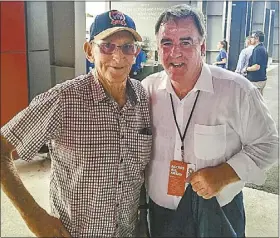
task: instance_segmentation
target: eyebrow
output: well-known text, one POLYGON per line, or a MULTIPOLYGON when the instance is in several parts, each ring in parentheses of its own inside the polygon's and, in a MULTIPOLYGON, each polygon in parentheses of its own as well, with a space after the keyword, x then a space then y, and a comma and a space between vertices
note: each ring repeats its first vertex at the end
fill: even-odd
POLYGON ((166 38, 162 38, 164 39, 161 39, 160 43, 163 44, 163 43, 172 41, 173 40, 166 38))
MULTIPOLYGON (((191 37, 184 37, 179 39, 181 40, 179 41, 189 41, 193 42, 193 38, 191 37)), ((163 44, 163 43, 172 41, 172 40, 168 38, 165 38, 161 39, 160 43, 163 44)))
POLYGON ((180 38, 180 41, 189 41, 193 42, 193 38, 191 37, 186 37, 184 38, 180 38))

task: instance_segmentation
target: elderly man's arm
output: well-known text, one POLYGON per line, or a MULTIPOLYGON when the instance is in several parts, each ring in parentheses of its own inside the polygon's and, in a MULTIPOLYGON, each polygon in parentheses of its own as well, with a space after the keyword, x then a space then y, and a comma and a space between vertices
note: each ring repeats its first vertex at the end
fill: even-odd
POLYGON ((54 88, 46 92, 35 97, 27 108, 20 112, 5 125, 1 129, 1 187, 18 211, 31 231, 38 237, 66 237, 70 236, 62 224, 60 220, 50 215, 42 208, 38 204, 27 190, 21 180, 18 174, 13 158, 19 157, 24 160, 30 161, 45 143, 51 139, 57 138, 60 130, 61 112, 60 96, 59 85, 54 88))
POLYGON ((19 176, 14 162, 12 157, 12 153, 18 156, 16 151, 13 145, 6 140, 2 135, 1 137, 1 187, 2 189, 17 209, 31 231, 38 237, 70 237, 70 235, 64 227, 59 219, 51 216, 42 208, 38 204, 27 190, 23 184, 19 176))
POLYGON ((18 210, 23 218, 27 218, 32 217, 32 213, 40 207, 38 205, 30 194, 26 189, 23 184, 18 174, 12 156, 12 152, 18 157, 17 153, 14 147, 1 135, 1 187, 2 189, 10 199, 15 206, 18 210))

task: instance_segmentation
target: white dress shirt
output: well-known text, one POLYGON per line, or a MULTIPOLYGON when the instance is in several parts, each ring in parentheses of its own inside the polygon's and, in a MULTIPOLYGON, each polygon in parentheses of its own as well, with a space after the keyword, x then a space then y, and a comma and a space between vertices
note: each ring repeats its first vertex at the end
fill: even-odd
POLYGON ((241 75, 217 67, 204 64, 201 74, 194 88, 181 100, 176 95, 171 85, 170 80, 165 71, 163 71, 149 76, 141 82, 150 95, 153 127, 153 145, 152 158, 147 168, 146 179, 148 195, 159 205, 171 209, 176 209, 181 198, 167 195, 167 190, 170 161, 174 159, 180 160, 181 146, 181 140, 174 121, 170 97, 172 95, 177 120, 182 134, 186 126, 198 89, 200 93, 184 142, 184 162, 196 164, 196 170, 206 167, 213 166, 226 162, 233 168, 241 180, 226 186, 216 197, 221 206, 228 204, 242 189, 246 182, 261 184, 265 181, 265 170, 277 161, 278 137, 276 126, 257 88, 241 75))
POLYGON ((254 47, 255 46, 251 45, 242 50, 239 56, 238 62, 237 65, 235 72, 244 75, 242 76, 246 75, 246 69, 248 66, 249 62, 249 58, 251 57, 254 47))

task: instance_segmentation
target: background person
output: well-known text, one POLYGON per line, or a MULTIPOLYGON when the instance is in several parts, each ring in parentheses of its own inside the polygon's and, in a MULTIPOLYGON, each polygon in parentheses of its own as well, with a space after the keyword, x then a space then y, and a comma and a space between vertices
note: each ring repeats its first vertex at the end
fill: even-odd
POLYGON ((135 62, 132 66, 130 76, 132 78, 141 72, 142 72, 143 68, 144 68, 144 64, 147 60, 147 56, 145 52, 141 49, 139 53, 136 58, 135 62))
POLYGON ((262 95, 263 95, 263 90, 266 84, 267 77, 266 72, 268 60, 268 54, 266 49, 263 43, 265 38, 264 32, 260 31, 256 31, 252 33, 251 38, 251 43, 254 47, 254 49, 251 56, 249 60, 248 66, 246 70, 247 72, 247 76, 248 80, 254 84, 259 90, 262 95))
POLYGON ((252 54, 254 47, 255 46, 251 44, 251 36, 247 36, 245 40, 245 47, 240 53, 237 65, 235 72, 240 74, 246 77, 247 73, 246 70, 248 66, 249 62, 249 59, 252 54))
POLYGON ((218 56, 217 54, 216 62, 215 62, 212 64, 222 68, 226 69, 227 67, 228 54, 227 53, 228 48, 228 44, 226 40, 222 40, 224 41, 219 41, 217 45, 217 47, 219 51, 218 56))

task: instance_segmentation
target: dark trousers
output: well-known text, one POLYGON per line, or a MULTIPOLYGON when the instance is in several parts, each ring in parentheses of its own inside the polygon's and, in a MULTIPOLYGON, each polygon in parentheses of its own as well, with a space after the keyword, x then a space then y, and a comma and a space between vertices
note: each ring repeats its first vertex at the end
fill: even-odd
POLYGON ((159 206, 150 199, 149 204, 149 216, 151 232, 151 237, 245 237, 245 214, 243 202, 243 193, 241 192, 228 204, 222 207, 218 204, 216 197, 207 200, 200 197, 193 191, 190 185, 186 188, 186 191, 179 204, 177 210, 172 210, 159 206))

